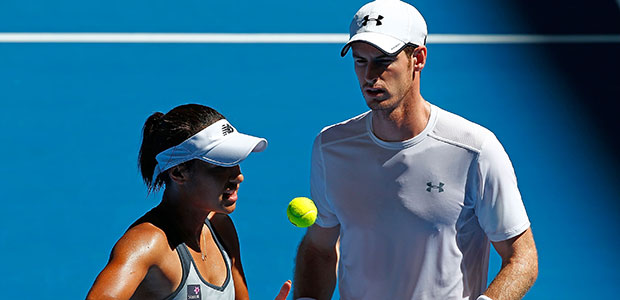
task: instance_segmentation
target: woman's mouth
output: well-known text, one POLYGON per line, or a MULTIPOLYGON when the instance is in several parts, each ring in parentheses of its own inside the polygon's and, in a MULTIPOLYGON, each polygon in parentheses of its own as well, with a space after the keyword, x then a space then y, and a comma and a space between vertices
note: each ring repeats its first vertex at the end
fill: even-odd
POLYGON ((237 189, 227 189, 223 192, 222 196, 223 200, 227 200, 228 201, 233 202, 237 201, 238 197, 237 193, 237 189))

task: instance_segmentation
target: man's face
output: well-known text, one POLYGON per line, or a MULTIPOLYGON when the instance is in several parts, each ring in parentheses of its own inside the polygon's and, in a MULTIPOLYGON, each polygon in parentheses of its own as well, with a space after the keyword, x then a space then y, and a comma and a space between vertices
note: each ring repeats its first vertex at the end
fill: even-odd
POLYGON ((357 42, 352 44, 352 51, 354 60, 355 70, 362 92, 368 106, 373 110, 392 110, 400 106, 405 105, 402 99, 413 91, 413 64, 412 59, 408 59, 406 54, 403 50, 397 56, 388 56, 373 46, 362 42, 357 42))

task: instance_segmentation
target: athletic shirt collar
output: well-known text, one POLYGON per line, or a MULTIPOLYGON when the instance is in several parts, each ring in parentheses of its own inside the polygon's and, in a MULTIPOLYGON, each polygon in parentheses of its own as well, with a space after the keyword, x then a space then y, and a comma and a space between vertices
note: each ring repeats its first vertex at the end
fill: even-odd
POLYGON ((378 145, 384 148, 391 149, 404 149, 415 145, 422 141, 435 126, 437 118, 438 113, 438 109, 435 105, 431 104, 431 108, 430 115, 428 122, 426 126, 422 132, 410 139, 402 141, 390 142, 384 141, 375 136, 372 130, 372 111, 367 115, 366 122, 366 127, 369 135, 373 142, 378 145))

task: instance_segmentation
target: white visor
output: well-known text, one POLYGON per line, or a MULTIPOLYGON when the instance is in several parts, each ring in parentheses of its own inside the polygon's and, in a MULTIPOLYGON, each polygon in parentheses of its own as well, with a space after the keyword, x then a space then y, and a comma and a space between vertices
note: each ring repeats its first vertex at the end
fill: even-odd
POLYGON ((160 153, 156 156, 157 164, 154 171, 153 180, 155 180, 159 174, 175 166, 193 159, 199 159, 215 165, 227 167, 238 165, 242 161, 252 152, 262 152, 267 146, 267 139, 256 137, 240 133, 225 119, 221 119, 207 127, 181 143, 160 153))

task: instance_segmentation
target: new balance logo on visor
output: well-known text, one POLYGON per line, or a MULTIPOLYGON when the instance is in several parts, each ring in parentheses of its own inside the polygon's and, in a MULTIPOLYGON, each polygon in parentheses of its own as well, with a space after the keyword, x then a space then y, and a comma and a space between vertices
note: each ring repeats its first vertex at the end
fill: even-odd
POLYGON ((431 192, 432 189, 438 189, 438 193, 439 191, 440 193, 444 191, 443 187, 445 183, 439 182, 439 185, 433 185, 433 183, 428 181, 426 185, 429 186, 426 189, 427 192, 431 192))
POLYGON ((363 19, 362 26, 366 26, 367 25, 369 21, 374 21, 376 22, 376 26, 378 26, 382 25, 382 23, 381 21, 384 17, 380 15, 377 16, 377 18, 371 18, 370 15, 366 15, 363 19))
POLYGON ((229 124, 226 124, 222 125, 222 134, 225 136, 230 133, 234 132, 234 128, 229 124))

